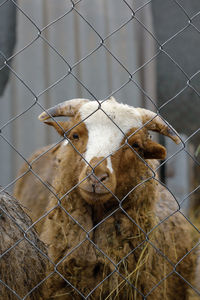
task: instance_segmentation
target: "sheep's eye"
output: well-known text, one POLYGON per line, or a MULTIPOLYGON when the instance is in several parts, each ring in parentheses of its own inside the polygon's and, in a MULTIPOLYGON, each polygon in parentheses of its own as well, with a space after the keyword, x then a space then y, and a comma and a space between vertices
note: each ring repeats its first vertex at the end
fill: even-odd
POLYGON ((76 133, 73 134, 73 139, 76 140, 78 140, 79 139, 79 135, 76 133))
POLYGON ((139 144, 135 142, 135 143, 132 144, 132 147, 135 148, 139 148, 139 144))

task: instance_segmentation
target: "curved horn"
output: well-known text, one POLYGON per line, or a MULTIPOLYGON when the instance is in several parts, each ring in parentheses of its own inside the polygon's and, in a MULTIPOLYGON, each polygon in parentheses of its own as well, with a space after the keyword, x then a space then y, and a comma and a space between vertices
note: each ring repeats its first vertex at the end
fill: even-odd
POLYGON ((77 99, 67 100, 67 101, 60 103, 53 107, 47 110, 39 115, 38 118, 40 121, 44 121, 52 117, 63 116, 73 117, 77 112, 81 106, 90 101, 87 99, 83 99, 79 98, 77 99))
POLYGON ((112 96, 111 97, 106 100, 108 101, 117 102, 115 98, 112 96))
POLYGON ((142 123, 147 125, 145 127, 149 130, 155 131, 160 133, 171 138, 176 144, 179 144, 181 141, 176 131, 172 127, 168 125, 167 121, 163 121, 157 114, 149 110, 141 108, 137 108, 140 114, 142 119, 142 123))

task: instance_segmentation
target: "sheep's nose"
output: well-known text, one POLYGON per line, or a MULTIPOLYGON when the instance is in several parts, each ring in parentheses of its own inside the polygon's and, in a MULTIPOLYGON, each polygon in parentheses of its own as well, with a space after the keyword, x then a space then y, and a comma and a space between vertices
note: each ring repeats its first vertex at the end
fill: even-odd
POLYGON ((104 173, 104 174, 99 175, 101 176, 96 176, 99 181, 104 182, 108 179, 109 176, 108 173, 104 173))
POLYGON ((89 179, 91 186, 92 192, 95 193, 102 192, 103 185, 100 183, 106 184, 107 180, 109 177, 108 173, 105 173, 97 176, 95 173, 95 176, 93 175, 90 176, 89 179))
POLYGON ((100 174, 95 174, 95 172, 93 176, 93 174, 90 173, 92 173, 91 170, 87 170, 86 175, 89 176, 90 181, 95 184, 96 184, 100 182, 104 182, 102 183, 106 182, 109 177, 109 174, 105 172, 106 173, 100 174))

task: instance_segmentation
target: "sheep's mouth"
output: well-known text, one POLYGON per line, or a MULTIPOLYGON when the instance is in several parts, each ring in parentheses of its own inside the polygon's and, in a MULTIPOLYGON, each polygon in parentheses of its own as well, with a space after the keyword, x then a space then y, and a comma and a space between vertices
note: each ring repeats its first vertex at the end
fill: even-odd
POLYGON ((81 195, 85 200, 87 202, 92 205, 94 204, 107 202, 112 196, 112 195, 106 188, 102 187, 103 188, 98 188, 94 189, 94 187, 87 186, 81 187, 79 185, 79 190, 81 195))
POLYGON ((87 185, 83 185, 85 186, 79 186, 80 190, 81 190, 86 193, 90 195, 96 195, 100 196, 102 195, 109 194, 109 191, 103 186, 87 185))

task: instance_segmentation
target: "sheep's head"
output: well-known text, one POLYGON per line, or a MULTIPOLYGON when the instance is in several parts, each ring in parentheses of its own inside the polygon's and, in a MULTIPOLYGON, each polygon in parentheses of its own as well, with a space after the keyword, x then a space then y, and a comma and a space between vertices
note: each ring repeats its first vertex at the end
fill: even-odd
POLYGON ((138 177, 144 167, 146 159, 164 159, 166 155, 166 149, 161 145, 150 139, 148 131, 156 131, 169 137, 177 143, 181 142, 175 131, 168 126, 169 125, 153 112, 142 108, 136 108, 116 102, 115 98, 111 98, 104 102, 90 101, 86 99, 75 99, 64 102, 42 113, 38 118, 47 124, 55 127, 59 134, 65 137, 69 140, 68 147, 75 158, 74 165, 79 171, 77 180, 79 193, 88 203, 93 204, 107 201, 119 190, 124 189, 124 193, 128 192, 127 187, 138 183, 133 180, 138 177), (49 118, 59 116, 65 116, 70 117, 70 120, 65 122, 57 122, 49 118))

